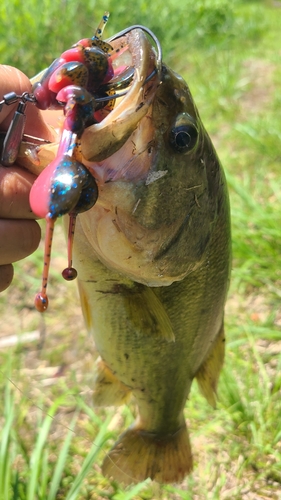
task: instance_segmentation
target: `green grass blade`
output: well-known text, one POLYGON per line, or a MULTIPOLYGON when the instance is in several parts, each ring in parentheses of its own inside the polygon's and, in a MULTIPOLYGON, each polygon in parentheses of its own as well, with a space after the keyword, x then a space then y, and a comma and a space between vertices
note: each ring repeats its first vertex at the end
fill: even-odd
POLYGON ((30 463, 30 479, 28 485, 27 496, 27 500, 34 500, 36 497, 36 491, 38 483, 39 474, 43 449, 45 445, 53 419, 57 409, 60 405, 64 398, 62 397, 56 400, 48 411, 48 414, 45 418, 41 427, 35 447, 31 456, 30 463))
POLYGON ((62 476, 69 450, 70 444, 74 434, 74 430, 78 415, 78 411, 74 416, 71 422, 68 434, 67 435, 59 454, 58 460, 54 471, 47 500, 54 500, 57 498, 57 494, 60 483, 62 479, 62 476))
POLYGON ((13 407, 11 407, 11 413, 7 417, 3 429, 1 433, 1 437, 0 460, 0 491, 3 496, 1 497, 5 498, 4 494, 6 490, 7 476, 9 473, 10 468, 9 467, 9 450, 10 436, 14 415, 13 407))
POLYGON ((126 492, 119 492, 115 495, 113 496, 113 500, 134 500, 136 495, 142 491, 145 485, 149 483, 151 481, 148 479, 136 485, 130 490, 126 492))
POLYGON ((4 411, 4 425, 0 434, 1 443, 0 444, 0 498, 8 498, 9 487, 11 471, 11 467, 10 465, 11 461, 9 447, 10 449, 10 443, 13 420, 14 420, 14 401, 12 393, 11 395, 10 381, 8 380, 5 387, 5 394, 4 398, 5 402, 4 411))
POLYGON ((193 495, 192 491, 191 493, 187 491, 183 491, 178 488, 169 486, 165 486, 165 491, 168 493, 173 494, 177 494, 179 499, 186 500, 193 500, 193 495))
POLYGON ((43 500, 47 499, 46 498, 48 486, 49 476, 49 448, 47 447, 43 450, 41 462, 40 475, 38 487, 38 497, 43 500))
POLYGON ((110 436, 111 434, 106 430, 112 417, 111 413, 106 419, 102 425, 96 438, 91 448, 82 465, 81 469, 79 473, 76 477, 65 499, 66 500, 75 500, 79 492, 80 488, 88 473, 91 469, 95 461, 103 446, 110 436))

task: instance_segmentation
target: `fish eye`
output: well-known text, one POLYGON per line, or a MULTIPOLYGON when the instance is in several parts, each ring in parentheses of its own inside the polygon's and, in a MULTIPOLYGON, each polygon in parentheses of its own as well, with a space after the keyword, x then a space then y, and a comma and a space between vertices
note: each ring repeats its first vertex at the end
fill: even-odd
POLYGON ((198 130, 194 119, 185 112, 177 117, 174 126, 170 129, 169 139, 171 144, 178 152, 183 153, 188 153, 194 148, 197 143, 198 135, 198 130))

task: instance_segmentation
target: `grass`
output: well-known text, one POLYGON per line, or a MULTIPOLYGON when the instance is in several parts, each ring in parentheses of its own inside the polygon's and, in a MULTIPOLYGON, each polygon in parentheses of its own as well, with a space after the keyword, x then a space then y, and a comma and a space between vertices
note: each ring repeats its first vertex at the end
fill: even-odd
POLYGON ((66 265, 63 239, 59 226, 56 232, 50 287, 50 312, 42 317, 33 310, 33 297, 40 283, 42 249, 16 266, 14 283, 0 298, 1 329, 0 340, 18 335, 18 343, 11 347, 1 347, 0 458, 0 499, 75 499, 146 500, 153 499, 216 500, 281 499, 281 310, 280 306, 281 282, 280 116, 279 11, 277 2, 204 0, 178 3, 168 0, 164 3, 136 0, 134 10, 123 0, 116 5, 110 0, 104 4, 89 1, 85 5, 75 1, 56 2, 28 0, 23 4, 14 0, 1 4, 0 49, 2 62, 16 65, 31 76, 47 65, 61 52, 79 38, 91 35, 105 8, 112 13, 106 32, 108 36, 128 25, 141 22, 154 30, 162 42, 166 62, 183 76, 190 86, 205 125, 212 137, 226 171, 231 201, 233 245, 233 265, 232 280, 226 312, 227 352, 225 365, 220 381, 218 406, 215 411, 209 407, 193 385, 186 412, 194 453, 195 471, 180 485, 159 486, 149 482, 125 490, 103 478, 100 471, 100 464, 111 443, 132 420, 133 407, 116 410, 91 409, 92 366, 96 355, 83 326, 75 285, 62 283, 59 271, 66 265), (21 342, 23 335, 31 331, 38 340, 21 342), (66 11, 62 19, 59 13, 63 5, 66 11))

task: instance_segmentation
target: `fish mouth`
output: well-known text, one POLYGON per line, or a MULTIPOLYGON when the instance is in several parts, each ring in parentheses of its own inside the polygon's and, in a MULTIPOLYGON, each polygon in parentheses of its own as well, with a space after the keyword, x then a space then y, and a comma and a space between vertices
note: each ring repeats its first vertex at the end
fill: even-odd
POLYGON ((81 139, 82 155, 85 160, 91 162, 100 162, 109 157, 122 147, 146 114, 161 80, 161 47, 155 35, 145 27, 139 26, 133 26, 106 40, 113 47, 115 56, 112 62, 114 71, 114 77, 107 85, 108 90, 112 92, 112 98, 116 101, 112 109, 107 114, 101 115, 101 120, 86 128, 81 139), (156 46, 156 50, 148 38, 147 34, 153 39, 156 46), (132 78, 127 78, 128 82, 126 88, 126 79, 131 71, 132 78), (120 93, 119 86, 122 89, 120 93))
MULTIPOLYGON (((104 41, 112 46, 114 55, 110 56, 114 72, 113 78, 98 91, 94 98, 98 104, 96 116, 100 117, 95 121, 97 122, 85 128, 81 138, 81 149, 79 153, 79 159, 91 172, 98 181, 102 182, 106 181, 99 168, 98 163, 113 156, 115 152, 119 151, 138 126, 141 121, 147 114, 150 105, 161 82, 162 66, 162 52, 160 43, 154 34, 147 27, 136 25, 124 30, 104 41), (106 105, 109 100, 113 103, 111 107, 106 105), (104 101, 105 105, 99 104, 104 101)), ((37 175, 56 157, 59 135, 53 143, 24 134, 17 160, 17 163, 37 175)), ((42 76, 42 72, 30 81, 34 83, 42 76)))

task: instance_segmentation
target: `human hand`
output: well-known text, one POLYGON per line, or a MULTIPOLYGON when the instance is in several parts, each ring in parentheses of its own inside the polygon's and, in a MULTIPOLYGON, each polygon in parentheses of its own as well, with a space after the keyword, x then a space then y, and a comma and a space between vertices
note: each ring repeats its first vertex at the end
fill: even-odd
MULTIPOLYGON (((24 258, 36 250, 40 241, 41 232, 38 223, 34 220, 35 216, 32 212, 29 205, 29 191, 35 179, 34 175, 16 165, 8 168, 0 165, 0 292, 6 289, 11 283, 13 276, 13 267, 12 263, 24 258)), ((20 95, 26 91, 31 92, 31 85, 29 80, 25 75, 15 68, 8 66, 0 65, 0 101, 4 94, 13 91, 20 95)), ((46 124, 40 111, 33 104, 27 103, 25 133, 31 135, 49 140, 52 140, 52 133, 50 128, 46 124)), ((0 131, 6 131, 14 114, 17 105, 6 106, 4 105, 0 114, 0 131)))

